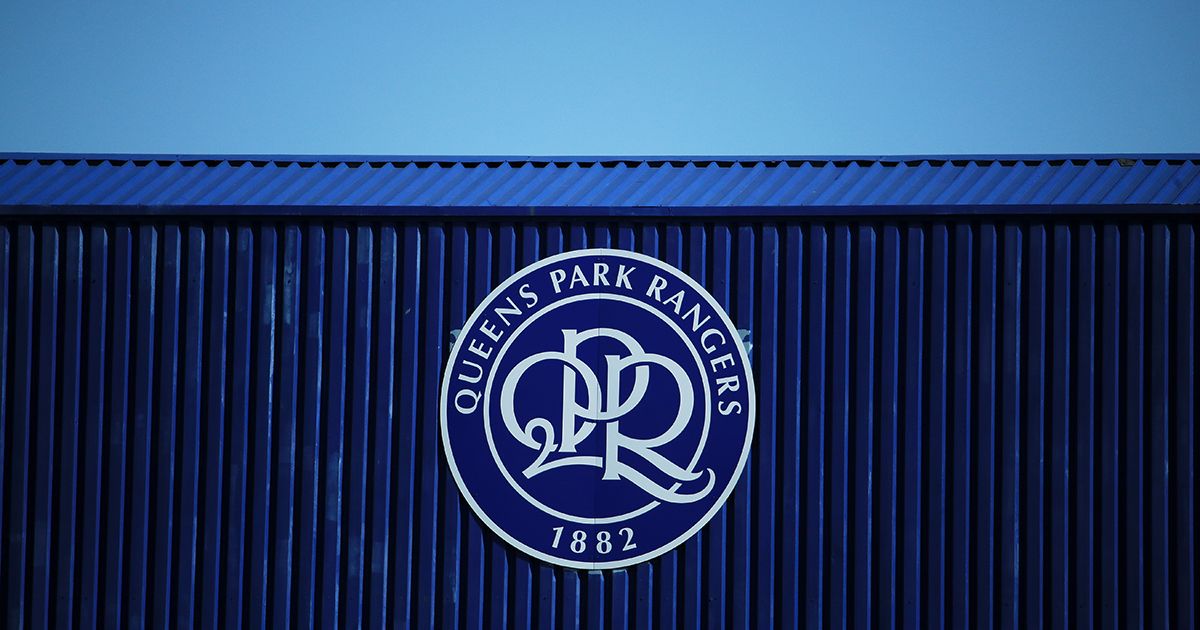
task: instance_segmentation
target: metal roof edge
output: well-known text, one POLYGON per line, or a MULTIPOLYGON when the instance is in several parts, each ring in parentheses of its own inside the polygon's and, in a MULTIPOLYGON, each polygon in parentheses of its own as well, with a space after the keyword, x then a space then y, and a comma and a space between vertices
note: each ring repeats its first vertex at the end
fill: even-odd
POLYGON ((715 162, 812 162, 973 161, 1025 161, 1048 162, 1063 160, 1110 160, 1115 159, 1200 161, 1200 153, 1064 153, 1048 154, 1026 153, 1002 154, 956 154, 778 155, 495 155, 379 154, 302 154, 136 153, 0 152, 0 160, 134 160, 184 162, 227 161, 310 162, 332 163, 343 162, 444 162, 467 163, 508 162, 715 162))
POLYGON ((798 208, 862 209, 942 207, 963 212, 970 207, 1129 207, 1142 206, 1195 208, 1200 205, 1200 156, 954 157, 886 158, 703 158, 673 159, 619 158, 614 160, 478 158, 463 162, 452 159, 370 158, 233 156, 105 156, 98 154, 0 154, 0 208, 60 208, 91 206, 97 208, 218 208, 228 213, 271 207, 281 213, 316 206, 334 214, 347 207, 371 208, 380 213, 403 212, 402 208, 488 208, 571 207, 581 215, 601 214, 600 208, 653 209, 659 213, 690 208, 779 208, 786 214, 799 214, 798 208))
POLYGON ((262 217, 279 218, 300 217, 416 218, 445 219, 475 217, 504 219, 537 217, 592 218, 703 218, 741 216, 748 217, 788 217, 811 218, 981 216, 1011 217, 1151 215, 1168 216, 1195 214, 1197 206, 1186 204, 1106 204, 944 205, 932 204, 910 205, 800 206, 655 206, 651 207, 597 206, 330 206, 322 205, 300 206, 256 205, 226 206, 196 205, 47 206, 0 204, 0 217, 39 216, 56 216, 60 217, 108 215, 113 217, 180 216, 247 218, 262 217))

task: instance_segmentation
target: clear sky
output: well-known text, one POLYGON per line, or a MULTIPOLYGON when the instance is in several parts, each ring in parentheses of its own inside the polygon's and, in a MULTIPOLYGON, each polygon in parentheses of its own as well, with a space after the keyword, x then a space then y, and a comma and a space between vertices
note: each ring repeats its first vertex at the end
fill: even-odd
POLYGON ((912 2, 597 0, 534 1, 242 2, 5 0, 0 8, 0 151, 306 154, 535 155, 890 155, 972 153, 1200 152, 1200 2, 1023 1, 912 2))

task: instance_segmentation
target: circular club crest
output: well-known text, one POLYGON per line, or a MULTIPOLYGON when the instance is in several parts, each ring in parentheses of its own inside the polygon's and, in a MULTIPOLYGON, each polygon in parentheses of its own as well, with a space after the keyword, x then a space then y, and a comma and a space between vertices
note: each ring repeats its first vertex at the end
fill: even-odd
POLYGON ((540 560, 572 568, 609 569, 640 563, 670 550, 698 531, 725 502, 744 468, 753 435, 755 395, 750 364, 733 324, 717 302, 689 276, 654 258, 614 249, 589 249, 552 256, 522 270, 495 289, 474 312, 454 343, 441 388, 441 428, 447 463, 461 491, 480 519, 507 542, 540 560))

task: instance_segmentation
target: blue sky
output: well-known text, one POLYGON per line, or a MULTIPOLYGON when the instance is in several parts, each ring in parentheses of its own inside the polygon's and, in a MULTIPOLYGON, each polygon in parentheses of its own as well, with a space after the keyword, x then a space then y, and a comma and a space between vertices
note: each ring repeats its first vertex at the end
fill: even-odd
POLYGON ((413 2, 100 2, 8 0, 0 11, 0 151, 505 155, 828 155, 1134 152, 1200 152, 1200 2, 967 2, 911 3, 607 1, 413 2))

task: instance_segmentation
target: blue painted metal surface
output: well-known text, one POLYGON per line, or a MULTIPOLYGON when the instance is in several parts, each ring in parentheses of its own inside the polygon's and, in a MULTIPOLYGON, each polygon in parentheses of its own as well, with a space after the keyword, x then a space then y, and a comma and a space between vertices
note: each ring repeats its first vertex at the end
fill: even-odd
MULTIPOLYGON (((1195 627, 1198 570, 1196 456, 1197 310, 1196 201, 1175 214, 1137 215, 1110 198, 1089 216, 935 216, 817 218, 801 216, 623 217, 446 219, 433 217, 94 217, 85 206, 56 206, 54 217, 0 216, 0 583, 6 627, 136 626, 264 627, 362 625, 372 627, 623 626, 1082 627, 1195 627), (695 277, 751 335, 759 399, 757 434, 746 474, 723 510, 695 537, 662 558, 630 569, 587 573, 548 567, 511 550, 479 525, 447 474, 437 433, 437 393, 451 333, 496 282, 545 255, 590 246, 621 247, 659 257, 695 277)), ((0 189, 50 197, 210 195, 272 195, 267 177, 216 191, 129 171, 124 182, 82 171, 72 192, 45 178, 52 165, 6 170, 0 189)), ((1145 175, 1127 191, 1148 190, 1158 166, 1093 167, 1110 192, 1137 168, 1145 175)), ((721 172, 713 171, 691 195, 721 200, 721 172)), ((307 188, 314 197, 355 194, 351 180, 341 192, 307 188)), ((931 167, 930 181, 962 176, 931 167)), ((1196 189, 1194 176, 1173 197, 1196 189)))
POLYGON ((1091 212, 1131 205, 1162 212, 1181 211, 1200 203, 1200 158, 1193 156, 1126 157, 892 158, 542 158, 344 158, 85 156, 51 156, 0 154, 0 210, 25 213, 59 212, 64 207, 77 212, 112 213, 181 212, 223 214, 239 210, 261 213, 376 214, 384 207, 395 213, 461 216, 464 207, 476 214, 598 214, 717 214, 739 207, 759 214, 806 213, 866 214, 986 211, 997 208, 1091 212))

